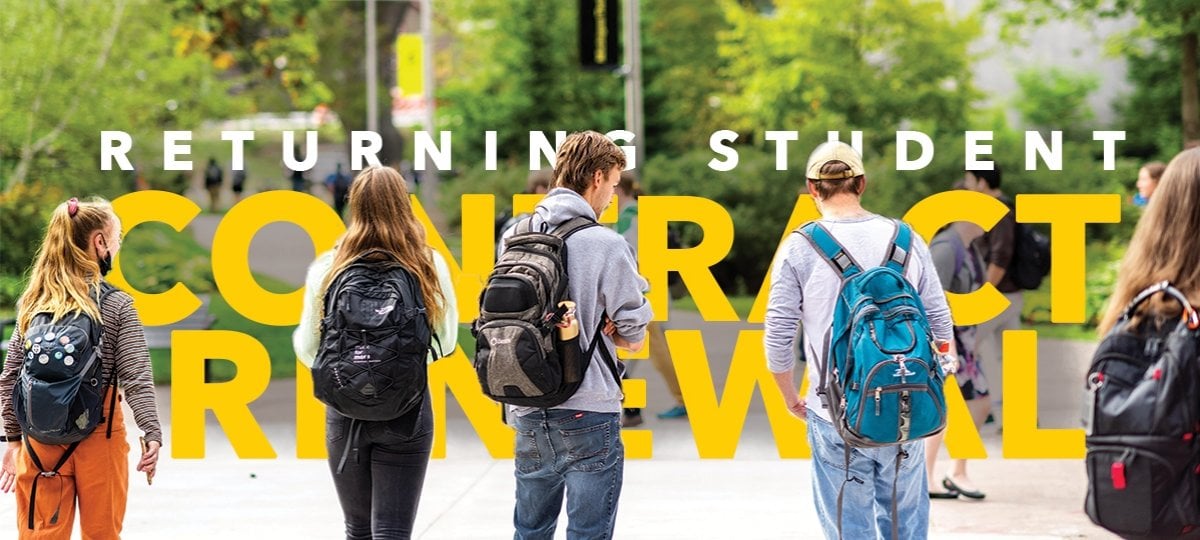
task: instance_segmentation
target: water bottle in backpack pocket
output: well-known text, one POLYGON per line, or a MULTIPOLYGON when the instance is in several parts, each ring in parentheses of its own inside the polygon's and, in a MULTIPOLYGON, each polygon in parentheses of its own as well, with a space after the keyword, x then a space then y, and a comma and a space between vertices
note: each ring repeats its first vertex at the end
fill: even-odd
POLYGON ((1085 388, 1084 415, 1087 448, 1086 467, 1089 481, 1085 509, 1093 522, 1126 538, 1200 536, 1200 390, 1200 319, 1183 294, 1164 281, 1141 292, 1130 304, 1094 353, 1085 388), (1177 323, 1148 316, 1136 316, 1139 306, 1160 292, 1171 296, 1184 305, 1183 316, 1177 323))

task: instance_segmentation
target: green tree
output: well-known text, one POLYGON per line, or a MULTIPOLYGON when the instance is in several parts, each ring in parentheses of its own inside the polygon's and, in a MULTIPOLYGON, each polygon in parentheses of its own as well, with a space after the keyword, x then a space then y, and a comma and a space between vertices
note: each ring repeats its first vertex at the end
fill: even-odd
POLYGON ((676 0, 647 0, 642 3, 643 13, 642 24, 644 100, 647 155, 651 157, 662 151, 677 156, 705 146, 710 134, 731 124, 731 119, 721 104, 721 97, 733 89, 730 82, 717 76, 725 66, 725 61, 718 52, 717 36, 730 27, 721 5, 716 2, 683 2, 676 0))
MULTIPOLYGON (((366 78, 365 9, 362 2, 328 2, 321 0, 276 0, 268 3, 260 0, 174 0, 175 9, 182 22, 178 30, 182 46, 189 52, 207 56, 216 64, 227 68, 230 75, 240 81, 240 86, 256 93, 256 100, 275 110, 310 110, 323 103, 337 113, 345 131, 365 130, 367 126, 366 78)), ((405 141, 391 121, 391 97, 389 89, 396 86, 394 44, 404 22, 418 13, 411 2, 378 2, 376 16, 376 70, 378 74, 378 129, 383 145, 378 156, 384 164, 396 164, 402 159, 405 141)))
POLYGON ((439 65, 439 79, 444 82, 438 92, 440 128, 455 131, 455 160, 465 164, 482 161, 485 131, 496 130, 498 158, 525 164, 528 154, 528 131, 545 131, 552 141, 554 131, 592 129, 604 131, 624 127, 624 98, 622 80, 614 73, 582 70, 579 66, 577 39, 577 8, 575 2, 546 2, 535 0, 511 0, 498 9, 496 2, 480 0, 449 0, 439 5, 442 29, 456 45, 439 65))
POLYGON ((1074 73, 1058 68, 1043 69, 1035 68, 1026 68, 1017 73, 1016 78, 1020 92, 1016 105, 1026 123, 1036 128, 1049 128, 1064 127, 1071 131, 1080 131, 1094 116, 1086 101, 1089 94, 1099 88, 1099 80, 1095 75, 1074 73))
POLYGON ((779 0, 770 14, 727 0, 723 4, 733 28, 721 35, 719 53, 729 66, 720 74, 733 88, 721 98, 729 113, 738 120, 736 129, 743 134, 816 125, 845 130, 869 128, 886 132, 907 123, 928 123, 950 132, 964 128, 971 104, 978 96, 972 85, 967 45, 978 35, 978 24, 971 18, 956 20, 940 0, 882 0, 866 3, 855 0, 779 0))
POLYGON ((1080 0, 1073 2, 1061 2, 1057 0, 1021 0, 1005 2, 998 0, 986 0, 984 8, 1003 17, 1006 31, 1011 37, 1024 27, 1040 24, 1048 20, 1070 17, 1086 21, 1095 18, 1114 18, 1132 15, 1137 17, 1142 26, 1131 34, 1118 36, 1116 40, 1127 40, 1132 37, 1152 36, 1161 44, 1172 45, 1179 53, 1171 55, 1178 61, 1175 78, 1178 82, 1181 132, 1184 141, 1200 141, 1200 66, 1198 62, 1200 47, 1200 4, 1192 0, 1080 0))
POLYGON ((153 8, 149 0, 120 0, 113 2, 16 2, 0 10, 0 26, 8 36, 20 36, 7 41, 0 61, 0 143, 0 184, 7 190, 26 182, 47 182, 81 195, 93 193, 111 197, 129 188, 129 175, 121 171, 99 171, 98 163, 101 130, 124 130, 134 138, 134 165, 153 170, 155 149, 161 146, 162 129, 191 129, 203 119, 235 110, 241 105, 227 96, 227 84, 217 79, 209 62, 176 56, 170 31, 172 21, 169 13, 153 8))

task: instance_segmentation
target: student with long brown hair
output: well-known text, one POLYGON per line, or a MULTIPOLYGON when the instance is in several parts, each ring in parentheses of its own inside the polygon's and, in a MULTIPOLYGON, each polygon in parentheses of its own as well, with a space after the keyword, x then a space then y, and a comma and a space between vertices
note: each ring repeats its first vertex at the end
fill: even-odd
POLYGON ((162 438, 156 407, 150 358, 142 326, 131 297, 103 281, 121 244, 121 224, 110 204, 102 200, 80 202, 73 198, 54 209, 44 240, 35 259, 28 286, 17 303, 17 327, 12 337, 0 379, 0 404, 7 447, 0 469, 0 491, 7 493, 16 488, 19 538, 71 538, 77 501, 83 538, 118 538, 121 531, 127 502, 129 450, 121 407, 116 405, 119 383, 147 443, 136 470, 154 474, 162 438), (31 419, 58 417, 53 404, 33 389, 37 371, 58 369, 62 373, 79 372, 79 368, 96 369, 84 381, 93 403, 99 398, 102 413, 93 417, 89 410, 69 420, 63 431, 78 431, 61 436, 73 444, 49 444, 46 425, 31 419), (22 380, 21 395, 32 397, 15 404, 14 385, 22 380), (99 332, 86 338, 81 328, 99 332), (19 421, 17 407, 24 411, 19 421))
MULTIPOLYGON (((1130 301, 1143 290, 1159 282, 1167 281, 1186 295, 1193 306, 1200 306, 1200 149, 1192 148, 1177 155, 1167 166, 1137 226, 1119 270, 1117 282, 1099 329, 1103 336, 1113 327, 1130 301)), ((1181 312, 1178 303, 1160 298, 1152 299, 1148 312, 1164 315, 1178 316, 1181 312)))
MULTIPOLYGON (((383 409, 401 412, 399 416, 383 420, 366 420, 341 414, 334 405, 327 408, 327 446, 330 468, 343 511, 348 539, 410 538, 432 445, 432 413, 424 369, 425 363, 454 352, 458 335, 456 301, 447 264, 442 256, 428 246, 424 229, 413 213, 406 182, 395 169, 375 166, 363 170, 352 183, 348 195, 350 219, 347 231, 332 250, 317 257, 308 270, 303 315, 292 339, 299 359, 314 370, 314 383, 319 397, 328 404, 332 396, 321 391, 323 368, 338 362, 368 364, 373 367, 357 374, 378 369, 385 362, 398 362, 392 353, 411 345, 412 339, 393 340, 389 348, 365 338, 342 350, 340 345, 356 339, 338 325, 345 323, 345 310, 370 303, 366 317, 391 317, 404 310, 416 314, 404 324, 416 321, 422 336, 437 346, 418 350, 418 365, 385 384, 364 385, 355 389, 365 395, 383 395, 405 383, 416 386, 413 403, 377 402, 367 414, 383 409), (363 262, 399 267, 406 277, 405 305, 368 298, 362 302, 341 302, 343 290, 351 292, 353 281, 349 277, 363 262), (343 340, 329 334, 341 331, 343 340)), ((380 281, 364 285, 385 287, 380 281)), ((403 329, 388 335, 403 335, 403 329)), ((338 378, 350 371, 338 371, 338 378)))

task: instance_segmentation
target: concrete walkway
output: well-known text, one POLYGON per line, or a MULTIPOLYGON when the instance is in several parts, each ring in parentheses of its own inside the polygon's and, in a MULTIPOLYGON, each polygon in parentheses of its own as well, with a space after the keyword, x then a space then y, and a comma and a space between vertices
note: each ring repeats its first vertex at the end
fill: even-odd
MULTIPOLYGON (((294 380, 275 380, 251 408, 279 457, 273 460, 238 460, 218 423, 208 420, 206 456, 203 460, 177 460, 165 455, 154 487, 133 476, 125 538, 332 538, 340 535, 341 515, 325 461, 295 459, 294 380)), ((819 538, 812 502, 809 460, 780 460, 758 395, 751 406, 735 460, 700 460, 687 420, 661 421, 649 416, 641 429, 654 430, 654 459, 627 461, 616 538, 819 538)), ((971 462, 971 476, 988 495, 986 501, 933 501, 931 535, 935 538, 1110 538, 1089 522, 1081 510, 1086 479, 1081 461, 1074 460, 1006 460, 1001 457, 1001 439, 993 425, 982 429, 990 459, 971 462)), ((492 460, 457 406, 449 406, 447 425, 447 458, 430 462, 414 537, 429 539, 500 538, 510 536, 514 485, 511 460, 492 460)), ((1088 345, 1046 341, 1040 344, 1042 386, 1056 386, 1063 403, 1043 403, 1043 424, 1059 424, 1079 410, 1074 376, 1089 354, 1088 345)), ((674 328, 704 327, 712 373, 718 387, 723 386, 734 341, 729 333, 745 325, 701 323, 694 314, 679 313, 671 323, 674 328)), ((650 413, 669 407, 659 375, 647 366, 640 366, 636 375, 647 380, 650 413)), ((169 452, 171 388, 162 386, 159 393, 169 452)), ((0 506, 0 524, 16 520, 10 498, 0 506)), ((944 453, 937 470, 946 471, 950 464, 944 453)), ((559 538, 564 537, 565 522, 560 522, 559 538)), ((131 443, 138 432, 130 429, 131 443)))

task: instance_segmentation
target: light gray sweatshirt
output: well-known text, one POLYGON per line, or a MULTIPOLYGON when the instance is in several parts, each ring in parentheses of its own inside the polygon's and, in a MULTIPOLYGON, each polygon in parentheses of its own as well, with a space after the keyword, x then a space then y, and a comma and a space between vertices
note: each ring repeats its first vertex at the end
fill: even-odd
MULTIPOLYGON (((643 341, 646 327, 652 317, 652 309, 642 293, 647 289, 645 281, 638 275, 636 263, 624 238, 611 229, 604 227, 593 227, 577 232, 567 240, 568 256, 569 295, 577 303, 576 314, 580 327, 580 344, 586 349, 596 337, 596 332, 604 312, 613 321, 620 336, 631 342, 643 341)), ((579 390, 565 402, 553 408, 612 413, 621 412, 622 393, 596 348, 579 390)), ((537 206, 531 219, 534 230, 540 230, 543 224, 549 230, 575 217, 582 216, 595 220, 597 216, 584 198, 570 189, 554 188, 537 206)), ((596 347, 605 347, 616 362, 620 371, 624 370, 609 336, 600 335, 602 342, 596 347)), ((523 415, 540 409, 525 407, 511 407, 514 414, 523 415)), ((502 243, 515 232, 515 227, 505 232, 502 243)))

